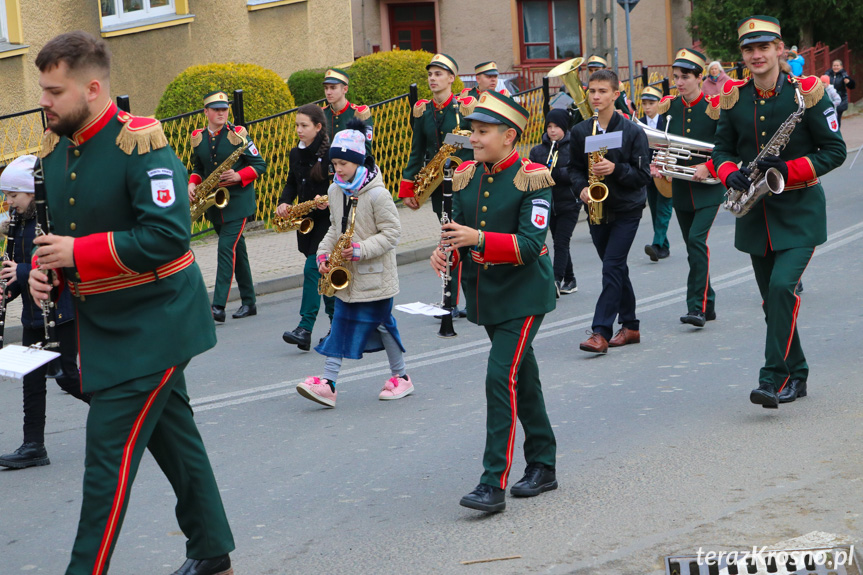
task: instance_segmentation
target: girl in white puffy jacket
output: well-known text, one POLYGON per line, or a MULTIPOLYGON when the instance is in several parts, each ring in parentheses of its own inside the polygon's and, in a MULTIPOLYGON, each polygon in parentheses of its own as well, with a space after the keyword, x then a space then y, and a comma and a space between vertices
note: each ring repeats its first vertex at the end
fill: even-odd
POLYGON ((300 395, 328 407, 336 407, 336 382, 343 358, 361 359, 364 352, 386 350, 392 376, 385 383, 379 395, 380 400, 399 399, 413 393, 414 386, 405 369, 404 350, 392 310, 394 297, 399 291, 395 250, 400 236, 401 228, 397 211, 391 195, 384 185, 380 170, 366 155, 365 141, 369 132, 361 120, 352 120, 344 130, 336 134, 330 148, 330 158, 335 169, 334 181, 329 190, 331 227, 318 247, 317 260, 321 274, 326 277, 330 270, 328 258, 341 236, 350 226, 352 200, 356 200, 356 214, 351 246, 341 252, 351 276, 349 286, 335 292, 336 298, 331 333, 314 349, 326 357, 323 375, 308 377, 296 387, 300 395))

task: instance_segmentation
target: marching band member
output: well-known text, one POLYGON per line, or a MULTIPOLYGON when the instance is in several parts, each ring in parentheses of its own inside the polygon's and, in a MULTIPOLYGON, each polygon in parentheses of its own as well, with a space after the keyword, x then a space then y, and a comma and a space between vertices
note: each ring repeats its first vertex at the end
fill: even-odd
POLYGON ((367 140, 366 145, 367 155, 371 156, 372 152, 373 128, 373 118, 369 107, 365 105, 357 105, 349 102, 346 97, 349 90, 350 76, 346 71, 338 68, 331 68, 326 71, 323 83, 325 98, 328 104, 323 107, 326 123, 328 141, 332 142, 336 133, 346 129, 348 122, 355 117, 365 123, 367 140))
MULTIPOLYGON (((672 202, 687 250, 689 268, 686 299, 687 313, 679 318, 682 323, 703 328, 706 321, 715 320, 715 294, 710 282, 709 264, 710 254, 707 239, 720 205, 724 200, 725 191, 719 183, 713 184, 704 183, 705 179, 715 177, 712 159, 705 162, 695 158, 689 160, 680 160, 679 165, 696 167, 692 182, 678 178, 672 178, 672 202)), ((664 115, 668 124, 668 133, 713 144, 719 113, 719 98, 705 96, 701 89, 701 81, 706 62, 704 55, 692 49, 680 49, 673 64, 673 78, 680 95, 664 97, 659 104, 659 113, 664 115)), ((652 175, 659 176, 657 169, 652 166, 652 175)))
MULTIPOLYGON (((224 322, 226 318, 225 310, 235 272, 241 299, 241 307, 231 316, 236 319, 256 315, 256 303, 255 290, 243 233, 247 222, 256 213, 256 202, 254 181, 265 172, 267 165, 253 143, 233 167, 220 175, 220 184, 229 188, 230 201, 223 209, 213 206, 207 210, 206 217, 211 222, 218 237, 218 260, 216 280, 211 312, 215 321, 224 322)), ((244 127, 231 125, 228 121, 228 95, 221 91, 213 91, 204 96, 204 111, 208 121, 207 128, 193 130, 191 138, 193 149, 193 169, 189 179, 188 190, 190 201, 194 200, 197 186, 232 154, 237 147, 247 142, 248 134, 244 127)))
MULTIPOLYGON (((511 98, 492 91, 482 93, 470 120, 474 129, 470 138, 476 160, 462 163, 453 176, 453 222, 442 227, 442 242, 452 245, 453 256, 464 261, 462 284, 466 296, 468 320, 484 327, 491 341, 486 379, 487 433, 483 465, 485 470, 477 487, 461 499, 460 505, 481 511, 496 512, 505 510, 505 490, 512 465, 517 418, 521 421, 525 434, 524 450, 527 466, 524 476, 510 489, 513 496, 530 497, 556 488, 556 442, 546 411, 532 342, 545 315, 555 308, 555 299, 552 267, 545 245, 552 198, 552 180, 546 166, 520 159, 515 147, 528 121, 529 112, 511 98)), ((445 269, 446 261, 443 252, 435 249, 430 264, 439 274, 445 269)))
MULTIPOLYGON (((670 246, 667 236, 667 231, 672 212, 672 198, 661 195, 654 180, 647 184, 647 199, 650 211, 654 234, 652 243, 644 246, 645 253, 655 262, 668 257, 670 253, 670 246)), ((642 107, 645 113, 638 121, 654 129, 665 131, 665 118, 658 113, 658 103, 662 98, 662 92, 655 87, 647 86, 641 93, 642 107)))
MULTIPOLYGON (((620 82, 618 88, 619 94, 614 101, 615 109, 620 110, 620 111, 631 117, 633 113, 627 101, 626 94, 623 87, 625 85, 620 82)), ((586 62, 587 69, 589 74, 602 69, 608 69, 608 64, 605 59, 597 55, 591 55, 586 62)), ((587 90, 587 86, 585 86, 585 90, 587 90)))
POLYGON ((728 81, 723 87, 720 102, 721 110, 713 157, 720 178, 729 189, 746 190, 751 185, 749 164, 756 159, 779 129, 800 106, 796 92, 800 90, 804 105, 801 121, 794 127, 786 146, 778 155, 767 153, 756 164, 762 174, 773 167, 784 177, 785 188, 781 194, 766 194, 752 206, 751 210, 736 220, 735 248, 750 255, 766 321, 765 362, 759 373, 759 386, 750 393, 750 402, 772 409, 806 395, 809 370, 797 330, 797 317, 801 299, 794 291, 816 247, 826 241, 826 198, 819 177, 840 166, 846 158, 846 145, 839 131, 838 118, 817 76, 792 77, 779 65, 784 48, 779 20, 761 15, 745 18, 738 23, 738 37, 743 60, 751 73, 750 79, 728 81))
POLYGON ((616 347, 640 342, 639 322, 635 314, 636 300, 628 272, 627 258, 641 218, 646 198, 645 187, 650 180, 650 152, 646 135, 642 129, 615 112, 614 103, 618 96, 619 81, 616 74, 609 70, 598 70, 590 75, 588 94, 592 107, 599 114, 597 119, 580 123, 572 129, 569 175, 584 204, 589 205, 590 199, 588 194, 589 166, 588 156, 585 152, 585 140, 592 133, 596 121, 596 133, 622 132, 622 147, 615 149, 609 149, 603 158, 592 166, 593 174, 604 178, 608 191, 608 197, 602 204, 603 217, 599 223, 589 222, 590 234, 602 264, 602 290, 596 305, 590 338, 580 344, 580 350, 601 354, 607 353, 608 347, 616 347), (612 337, 615 318, 622 324, 621 329, 612 337))
MULTIPOLYGON (((475 65, 476 86, 464 89, 459 96, 461 103, 461 111, 464 116, 469 115, 473 110, 482 92, 491 90, 496 91, 499 74, 497 65, 493 60, 475 65)), ((511 95, 507 89, 504 88, 499 92, 510 97, 511 95)))

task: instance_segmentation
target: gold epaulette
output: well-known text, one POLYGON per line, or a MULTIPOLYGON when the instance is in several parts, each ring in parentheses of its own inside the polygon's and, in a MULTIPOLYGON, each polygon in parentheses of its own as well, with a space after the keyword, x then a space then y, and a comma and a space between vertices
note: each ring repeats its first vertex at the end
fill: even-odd
POLYGON ((670 96, 665 96, 659 101, 657 109, 657 114, 663 114, 667 113, 669 109, 671 104, 677 96, 669 95, 670 96))
POLYGON ((117 146, 129 156, 137 148, 139 156, 154 150, 159 149, 168 145, 167 139, 163 131, 161 123, 156 119, 133 116, 122 112, 116 117, 123 125, 116 139, 117 146))
POLYGON ((229 130, 227 136, 230 143, 235 146, 238 146, 246 143, 248 135, 247 131, 244 127, 240 126, 229 126, 229 130))
POLYGON ((44 158, 52 152, 60 141, 60 136, 50 130, 46 130, 43 136, 40 149, 37 157, 44 158))
POLYGON ((203 137, 203 129, 197 129, 192 132, 190 142, 192 147, 195 148, 201 144, 203 137))
POLYGON ((473 177, 475 173, 477 162, 475 161, 464 161, 457 167, 453 176, 453 183, 452 188, 454 192, 459 191, 465 188, 473 177))
POLYGON ((803 96, 806 109, 813 107, 823 98, 825 91, 823 84, 818 76, 801 76, 791 80, 792 83, 798 83, 803 96))
POLYGON ((555 183, 548 168, 543 164, 533 163, 526 159, 522 159, 522 164, 513 181, 516 188, 522 192, 535 191, 547 188, 553 187, 555 183))
POLYGON ((467 96, 459 99, 459 111, 463 118, 471 114, 472 114, 479 100, 471 96, 467 96))
POLYGON ((369 107, 365 105, 359 106, 351 104, 354 110, 354 117, 362 121, 365 121, 371 117, 371 111, 369 107))
POLYGON ((749 78, 742 80, 729 79, 722 87, 720 98, 720 108, 723 110, 728 110, 734 107, 739 99, 739 88, 744 86, 749 82, 749 78))
POLYGON ((705 110, 706 115, 713 120, 718 120, 720 116, 720 99, 719 95, 714 96, 710 96, 704 95, 707 102, 707 106, 705 110))
POLYGON ((417 101, 412 110, 413 118, 419 118, 425 113, 427 104, 429 103, 429 100, 421 99, 417 101))

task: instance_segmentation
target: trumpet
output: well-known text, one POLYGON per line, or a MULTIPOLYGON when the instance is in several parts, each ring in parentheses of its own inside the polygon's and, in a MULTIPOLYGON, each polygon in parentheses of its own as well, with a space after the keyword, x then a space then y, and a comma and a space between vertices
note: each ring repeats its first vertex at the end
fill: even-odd
MULTIPOLYGON (((589 219, 590 223, 596 225, 602 223, 603 215, 603 202, 607 199, 609 192, 608 188, 602 181, 605 177, 593 174, 593 168, 596 163, 602 161, 607 150, 604 146, 600 150, 588 153, 588 201, 589 219)), ((592 117, 594 122, 592 136, 596 135, 598 123, 598 110, 595 110, 592 117)))
POLYGON ((352 276, 351 272, 347 268, 345 259, 342 254, 342 251, 352 246, 352 239, 354 230, 358 197, 352 197, 350 201, 351 218, 349 227, 338 239, 334 248, 327 260, 330 271, 319 280, 318 290, 320 294, 331 298, 337 291, 347 288, 351 281, 352 276))
POLYGON ((312 219, 308 217, 304 217, 314 209, 316 209, 328 203, 328 196, 325 195, 309 201, 300 203, 292 207, 287 218, 283 218, 274 212, 271 222, 277 233, 292 231, 298 231, 302 234, 307 234, 314 228, 314 223, 312 219))
POLYGON ((549 170, 553 170, 556 165, 558 158, 558 141, 552 141, 548 158, 547 157, 546 165, 549 170))

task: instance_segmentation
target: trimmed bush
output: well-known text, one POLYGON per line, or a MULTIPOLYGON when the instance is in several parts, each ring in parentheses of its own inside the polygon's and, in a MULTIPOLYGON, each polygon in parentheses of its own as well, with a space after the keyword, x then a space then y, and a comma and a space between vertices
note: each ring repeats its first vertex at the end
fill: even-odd
MULTIPOLYGON (((367 55, 356 60, 350 68, 351 81, 348 99, 353 103, 369 105, 407 93, 411 83, 417 83, 420 98, 430 99, 432 95, 428 87, 426 66, 434 55, 426 51, 394 50, 367 55)), ((457 94, 465 87, 457 75, 453 87, 453 92, 457 94)))
POLYGON ((319 100, 324 97, 323 88, 323 81, 326 69, 307 69, 295 72, 288 78, 288 85, 295 100, 296 106, 299 106, 319 100))
POLYGON ((250 121, 277 113, 294 107, 294 99, 288 86, 274 71, 252 64, 224 63, 192 66, 180 73, 167 87, 160 100, 155 113, 156 118, 165 118, 203 108, 202 102, 204 95, 212 91, 221 90, 227 93, 230 99, 234 90, 241 88, 244 92, 245 121, 250 121))

